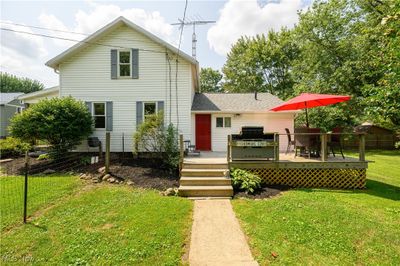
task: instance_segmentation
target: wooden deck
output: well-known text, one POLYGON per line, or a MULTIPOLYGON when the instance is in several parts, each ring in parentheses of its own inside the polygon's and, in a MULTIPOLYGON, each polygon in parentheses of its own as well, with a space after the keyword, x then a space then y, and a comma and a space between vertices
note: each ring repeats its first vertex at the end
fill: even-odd
POLYGON ((366 170, 368 166, 368 161, 361 161, 357 158, 347 157, 344 159, 340 156, 328 156, 324 162, 321 158, 295 157, 293 153, 288 154, 280 153, 279 160, 236 160, 228 162, 226 152, 202 152, 200 156, 196 157, 185 157, 183 163, 186 164, 195 164, 202 165, 206 164, 210 165, 215 164, 227 164, 229 169, 236 168, 245 169, 256 174, 262 179, 264 184, 275 185, 275 184, 286 185, 293 187, 326 188, 337 188, 352 189, 365 188, 366 180, 366 170))

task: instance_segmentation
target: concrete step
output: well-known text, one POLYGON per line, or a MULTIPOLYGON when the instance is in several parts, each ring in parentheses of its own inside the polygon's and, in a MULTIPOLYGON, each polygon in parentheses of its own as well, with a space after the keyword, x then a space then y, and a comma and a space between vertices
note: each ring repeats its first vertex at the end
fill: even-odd
POLYGON ((183 169, 228 169, 228 164, 226 163, 189 163, 183 163, 183 169))
POLYGON ((182 186, 182 184, 179 188, 179 194, 180 196, 189 197, 229 197, 233 196, 233 190, 232 186, 182 186))
POLYGON ((182 177, 180 180, 180 185, 185 186, 210 186, 227 185, 231 185, 231 180, 230 178, 220 177, 182 177))
POLYGON ((181 177, 200 177, 198 176, 205 177, 225 177, 229 175, 229 171, 226 169, 187 169, 183 168, 181 171, 181 177))

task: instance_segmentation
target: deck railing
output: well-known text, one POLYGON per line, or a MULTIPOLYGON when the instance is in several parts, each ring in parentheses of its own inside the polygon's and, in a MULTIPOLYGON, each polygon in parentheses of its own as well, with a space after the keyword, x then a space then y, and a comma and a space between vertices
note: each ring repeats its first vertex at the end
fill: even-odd
MULTIPOLYGON (((314 137, 314 141, 317 140, 317 141, 313 143, 313 148, 317 148, 319 155, 319 159, 323 162, 328 161, 329 149, 333 143, 331 142, 332 136, 338 136, 339 142, 334 142, 340 146, 335 147, 341 149, 347 149, 343 146, 344 140, 343 142, 342 138, 351 136, 358 138, 358 160, 361 162, 365 162, 365 133, 290 133, 291 140, 295 142, 300 138, 314 137)), ((275 157, 274 161, 279 161, 280 147, 279 143, 282 141, 282 138, 287 138, 289 134, 283 133, 275 133, 274 141, 278 144, 275 147, 275 157)), ((227 160, 229 164, 232 160, 232 140, 231 135, 227 135, 227 160)), ((295 146, 290 147, 296 149, 296 148, 296 143, 295 146)), ((298 145, 299 148, 302 145, 298 145)), ((307 152, 310 153, 310 150, 307 152)))
MULTIPOLYGON (((365 145, 366 133, 290 133, 292 140, 296 143, 296 137, 302 136, 311 137, 316 135, 320 142, 316 144, 320 146, 319 150, 321 161, 327 161, 329 152, 329 144, 331 144, 330 139, 334 136, 338 136, 340 148, 346 150, 346 146, 345 148, 344 143, 343 137, 355 136, 358 140, 358 157, 359 161, 364 162, 365 160, 365 145)), ((280 133, 276 134, 283 137, 287 137, 289 135, 285 133, 280 133)))

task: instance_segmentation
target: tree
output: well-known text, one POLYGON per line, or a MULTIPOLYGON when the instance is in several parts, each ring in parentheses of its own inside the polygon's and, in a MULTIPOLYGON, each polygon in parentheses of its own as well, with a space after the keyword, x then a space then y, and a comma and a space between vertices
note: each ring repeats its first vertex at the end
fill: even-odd
POLYGON ((222 74, 217 70, 215 70, 211 68, 202 68, 200 72, 200 91, 203 92, 220 92, 221 90, 221 84, 222 74))
POLYGON ((281 98, 285 99, 292 95, 293 85, 291 70, 293 60, 297 57, 298 52, 298 48, 296 44, 292 39, 292 32, 284 27, 280 32, 270 31, 267 36, 263 35, 258 35, 252 38, 246 37, 240 38, 230 51, 227 61, 223 68, 223 72, 226 78, 224 85, 224 89, 228 91, 247 92, 269 92, 281 98))
POLYGON ((21 78, 4 72, 0 72, 0 92, 4 93, 9 92, 19 92, 28 93, 44 89, 44 85, 41 82, 27 78, 21 78))
POLYGON ((26 141, 31 142, 36 139, 48 142, 51 146, 52 151, 55 158, 62 158, 64 154, 77 145, 81 143, 81 141, 92 133, 92 117, 84 103, 76 100, 70 96, 63 98, 57 98, 45 99, 40 101, 21 113, 13 117, 11 121, 10 128, 11 135, 26 141))

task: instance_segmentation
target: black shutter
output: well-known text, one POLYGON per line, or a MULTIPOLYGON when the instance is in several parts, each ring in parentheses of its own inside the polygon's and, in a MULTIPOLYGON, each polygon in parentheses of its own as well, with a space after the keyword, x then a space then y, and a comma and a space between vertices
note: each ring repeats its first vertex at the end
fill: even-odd
POLYGON ((137 49, 132 49, 131 68, 132 78, 134 79, 138 79, 139 77, 139 50, 137 49))
POLYGON ((136 104, 136 123, 137 127, 135 128, 139 128, 138 127, 143 121, 143 102, 139 101, 137 101, 136 104))
POLYGON ((112 49, 111 52, 111 79, 117 79, 118 75, 117 71, 118 69, 118 65, 117 67, 118 61, 118 51, 116 49, 112 49))

